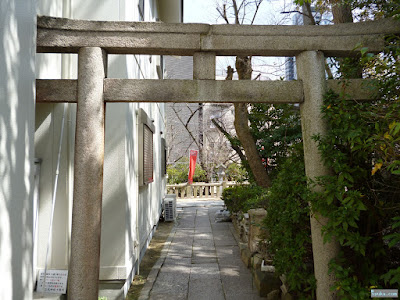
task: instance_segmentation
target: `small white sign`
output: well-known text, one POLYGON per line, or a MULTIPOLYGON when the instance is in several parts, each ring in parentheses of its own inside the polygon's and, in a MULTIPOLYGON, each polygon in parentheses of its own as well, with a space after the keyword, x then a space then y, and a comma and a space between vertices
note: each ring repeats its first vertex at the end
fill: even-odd
POLYGON ((46 275, 46 279, 44 278, 45 273, 44 270, 39 270, 39 274, 37 288, 37 292, 55 293, 60 294, 66 294, 67 285, 68 271, 69 270, 47 270, 46 275), (46 280, 46 284, 44 287, 44 280, 46 280))

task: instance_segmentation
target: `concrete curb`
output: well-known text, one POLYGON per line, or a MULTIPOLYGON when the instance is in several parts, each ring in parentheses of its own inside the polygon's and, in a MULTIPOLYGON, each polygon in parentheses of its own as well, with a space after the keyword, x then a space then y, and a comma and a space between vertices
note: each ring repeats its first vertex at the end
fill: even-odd
POLYGON ((145 284, 141 291, 139 298, 139 300, 145 300, 149 299, 151 290, 152 290, 154 283, 156 280, 161 268, 163 265, 167 256, 168 252, 174 236, 176 232, 175 225, 174 227, 169 235, 161 252, 161 255, 153 267, 148 276, 145 284))

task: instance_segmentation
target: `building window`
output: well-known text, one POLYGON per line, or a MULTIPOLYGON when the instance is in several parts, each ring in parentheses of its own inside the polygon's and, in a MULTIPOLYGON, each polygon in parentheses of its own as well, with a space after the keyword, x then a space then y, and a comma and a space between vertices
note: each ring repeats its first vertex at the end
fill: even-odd
POLYGON ((153 133, 150 128, 146 125, 144 125, 143 128, 143 162, 144 160, 143 166, 144 164, 143 171, 143 176, 144 184, 150 183, 154 181, 153 174, 153 133))
POLYGON ((153 152, 154 154, 153 139, 154 131, 155 129, 152 121, 143 109, 139 109, 138 112, 139 148, 139 186, 144 186, 154 181, 154 175, 153 168, 154 170, 153 152))
POLYGON ((162 177, 165 177, 167 173, 167 148, 166 141, 163 137, 161 140, 161 173, 162 177))

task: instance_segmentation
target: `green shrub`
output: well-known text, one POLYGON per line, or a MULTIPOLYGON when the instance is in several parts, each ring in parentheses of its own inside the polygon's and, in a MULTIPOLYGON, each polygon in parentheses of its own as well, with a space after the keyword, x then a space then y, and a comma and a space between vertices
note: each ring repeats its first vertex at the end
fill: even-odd
POLYGON ((249 119, 252 135, 256 141, 260 156, 265 162, 266 169, 271 179, 275 178, 277 173, 287 158, 287 153, 293 145, 301 142, 302 137, 300 121, 300 113, 290 104, 276 104, 256 103, 250 105, 249 119))
POLYGON ((341 254, 330 263, 330 272, 333 272, 337 280, 332 288, 340 299, 365 299, 370 297, 370 288, 392 288, 400 285, 400 270, 398 257, 400 257, 400 220, 398 216, 400 212, 400 154, 399 150, 400 134, 400 63, 398 59, 400 49, 395 39, 388 47, 385 53, 375 57, 364 52, 364 59, 369 65, 369 72, 378 79, 379 98, 371 103, 356 103, 348 100, 346 95, 337 95, 331 92, 327 93, 322 111, 329 130, 325 136, 316 136, 324 162, 332 171, 332 175, 320 177, 315 182, 324 188, 323 193, 310 193, 306 187, 306 181, 300 152, 292 154, 279 170, 277 177, 269 191, 268 213, 264 225, 269 231, 269 250, 272 255, 277 272, 286 275, 289 288, 296 298, 314 298, 315 281, 313 277, 309 217, 309 208, 306 202, 311 202, 313 209, 329 219, 328 224, 322 228, 326 242, 335 236, 341 246, 341 254))
POLYGON ((315 290, 315 281, 313 269, 313 260, 311 242, 310 222, 309 215, 310 211, 308 203, 311 194, 307 187, 304 168, 303 151, 300 143, 294 150, 283 165, 272 185, 269 191, 269 199, 267 207, 267 216, 263 222, 263 226, 269 234, 267 241, 268 252, 273 258, 273 263, 279 276, 285 273, 289 290, 294 298, 299 299, 304 299, 313 298, 315 290))
POLYGON ((230 181, 242 182, 246 180, 248 176, 246 171, 244 167, 242 165, 235 163, 230 163, 225 171, 227 180, 230 181))
MULTIPOLYGON (((171 165, 167 166, 168 182, 168 184, 175 184, 184 183, 188 181, 189 164, 189 159, 188 157, 184 157, 179 160, 173 165, 171 165)), ((200 164, 196 164, 195 173, 194 172, 193 182, 204 182, 208 179, 206 177, 206 173, 203 169, 200 164)))
POLYGON ((330 263, 330 269, 338 280, 333 287, 341 299, 364 299, 369 296, 371 287, 382 288, 394 288, 400 284, 400 250, 398 238, 400 225, 397 218, 400 213, 400 99, 400 63, 398 59, 400 48, 397 40, 393 40, 384 53, 377 56, 366 53, 365 48, 361 49, 364 58, 369 65, 368 74, 378 80, 379 99, 371 103, 356 103, 347 99, 345 95, 336 95, 332 92, 327 94, 322 112, 329 127, 327 135, 315 137, 325 163, 333 171, 332 175, 319 178, 316 182, 323 187, 324 191, 313 198, 312 207, 330 220, 323 228, 325 241, 335 237, 341 245, 341 255, 330 263))
POLYGON ((235 213, 241 211, 246 213, 249 209, 256 208, 265 207, 267 202, 267 191, 259 186, 253 185, 238 185, 224 189, 222 195, 222 199, 230 212, 235 213))

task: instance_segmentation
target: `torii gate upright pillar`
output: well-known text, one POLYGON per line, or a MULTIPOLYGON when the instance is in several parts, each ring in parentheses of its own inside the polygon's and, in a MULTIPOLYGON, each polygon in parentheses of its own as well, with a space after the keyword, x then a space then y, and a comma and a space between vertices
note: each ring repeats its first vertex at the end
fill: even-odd
MULTIPOLYGON (((314 51, 305 51, 296 56, 297 70, 298 78, 303 81, 304 97, 304 101, 300 106, 302 130, 304 150, 305 168, 307 177, 314 179, 319 176, 327 175, 331 172, 323 163, 317 144, 311 137, 316 134, 325 134, 327 129, 324 121, 322 117, 321 109, 323 104, 323 98, 326 91, 325 66, 324 56, 322 52, 314 51)), ((318 214, 318 212, 313 211, 311 206, 311 214, 310 218, 314 266, 314 271, 317 282, 317 289, 316 294, 318 300, 328 300, 335 299, 335 294, 329 290, 334 283, 335 278, 328 273, 328 267, 329 261, 337 256, 339 249, 339 244, 334 239, 330 242, 324 243, 321 228, 325 225, 328 220, 318 214)), ((320 186, 311 187, 316 191, 322 191, 320 186)))
POLYGON ((103 91, 103 84, 106 73, 106 53, 99 47, 87 47, 79 49, 78 68, 78 97, 76 123, 75 152, 74 163, 74 179, 72 225, 71 242, 71 257, 69 269, 68 288, 68 298, 72 300, 98 300, 98 288, 100 257, 101 218, 102 200, 104 153, 104 133, 105 109, 103 91))

